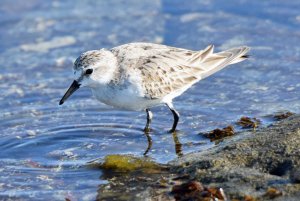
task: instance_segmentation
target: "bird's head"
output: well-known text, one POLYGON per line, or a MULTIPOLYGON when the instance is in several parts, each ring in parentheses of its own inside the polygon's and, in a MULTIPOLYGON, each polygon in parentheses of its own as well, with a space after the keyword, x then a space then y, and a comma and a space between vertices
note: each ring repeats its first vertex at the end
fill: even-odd
POLYGON ((81 87, 91 87, 89 88, 101 87, 101 85, 105 85, 111 81, 114 74, 115 69, 117 65, 117 61, 115 57, 112 53, 113 52, 103 49, 99 50, 94 50, 85 52, 80 55, 76 60, 73 67, 74 73, 74 80, 69 88, 62 98, 59 103, 60 105, 78 89, 81 87))

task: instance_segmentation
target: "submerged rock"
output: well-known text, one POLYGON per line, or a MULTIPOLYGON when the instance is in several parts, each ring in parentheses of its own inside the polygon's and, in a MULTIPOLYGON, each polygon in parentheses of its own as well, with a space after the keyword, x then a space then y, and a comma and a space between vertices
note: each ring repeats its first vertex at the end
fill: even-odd
POLYGON ((159 164, 154 162, 150 159, 146 157, 137 157, 130 155, 107 155, 104 160, 99 166, 103 171, 101 179, 105 180, 109 183, 99 186, 97 197, 97 200, 144 200, 145 197, 150 197, 152 198, 157 195, 163 200, 167 200, 171 197, 161 192, 167 191, 168 187, 171 186, 171 181, 169 178, 171 175, 167 166, 159 164), (151 188, 156 189, 151 192, 143 191, 146 189, 150 190, 151 188))
POLYGON ((111 170, 123 172, 138 170, 151 170, 160 169, 160 167, 158 164, 147 158, 140 158, 129 155, 121 155, 115 154, 117 155, 110 155, 106 156, 104 161, 102 165, 101 163, 101 168, 109 170, 111 170))
POLYGON ((131 155, 126 155, 116 154, 114 155, 108 155, 104 158, 105 159, 100 161, 96 160, 89 163, 89 166, 94 167, 98 167, 104 170, 112 171, 117 172, 128 172, 139 171, 152 172, 159 171, 166 168, 166 166, 161 165, 153 161, 149 158, 145 157, 138 157, 131 155))

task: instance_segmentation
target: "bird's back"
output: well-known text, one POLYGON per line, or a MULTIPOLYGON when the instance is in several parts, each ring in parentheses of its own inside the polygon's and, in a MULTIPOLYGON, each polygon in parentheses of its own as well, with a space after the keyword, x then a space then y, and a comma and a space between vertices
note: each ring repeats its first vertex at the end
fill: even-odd
POLYGON ((209 46, 205 49, 200 51, 195 51, 156 44, 148 43, 131 43, 116 47, 111 50, 118 60, 119 70, 118 74, 119 80, 125 78, 137 83, 141 86, 145 98, 154 99, 167 99, 164 101, 170 101, 175 97, 181 94, 196 82, 220 70, 228 65, 239 62, 245 59, 245 54, 249 51, 249 47, 240 47, 217 53, 213 53, 213 46, 209 46))

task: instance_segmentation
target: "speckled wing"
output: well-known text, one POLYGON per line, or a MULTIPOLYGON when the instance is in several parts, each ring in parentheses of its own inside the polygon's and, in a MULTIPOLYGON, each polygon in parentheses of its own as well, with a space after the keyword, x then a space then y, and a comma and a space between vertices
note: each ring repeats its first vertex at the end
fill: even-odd
MULTIPOLYGON (((211 45, 205 49, 200 51, 194 51, 160 45, 141 43, 133 43, 125 46, 121 46, 112 51, 117 52, 119 58, 123 58, 120 62, 121 67, 133 70, 139 72, 141 77, 141 84, 146 98, 157 99, 162 98, 172 93, 180 95, 184 91, 196 82, 203 78, 208 76, 213 73, 234 62, 233 60, 246 52, 242 48, 238 48, 216 54, 213 54, 213 46, 211 45)), ((240 60, 244 60, 241 57, 240 60)))
MULTIPOLYGON (((196 54, 192 51, 181 49, 174 49, 176 48, 165 51, 162 51, 157 54, 147 58, 141 59, 137 68, 139 68, 141 72, 142 78, 142 87, 144 88, 146 96, 147 97, 152 99, 161 98, 169 94, 174 93, 190 86, 194 83, 201 79, 200 72, 205 70, 198 67, 192 66, 196 59, 197 60, 201 59, 201 56, 205 57, 205 54, 196 54)), ((209 50, 200 53, 208 53, 209 50)))

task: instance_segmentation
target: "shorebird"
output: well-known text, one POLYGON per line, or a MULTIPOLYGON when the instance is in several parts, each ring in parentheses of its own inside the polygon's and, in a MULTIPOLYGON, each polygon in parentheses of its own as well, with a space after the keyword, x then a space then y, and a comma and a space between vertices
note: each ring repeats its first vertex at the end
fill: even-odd
POLYGON ((231 64, 237 63, 246 59, 249 47, 244 46, 234 48, 217 53, 213 52, 214 46, 210 45, 203 50, 196 51, 157 44, 147 43, 130 43, 115 47, 109 50, 105 49, 87 51, 81 54, 76 60, 73 67, 74 71, 75 79, 60 101, 60 106, 74 92, 81 87, 89 87, 98 100, 108 105, 118 108, 138 111, 145 110, 147 114, 147 121, 144 130, 147 133, 150 129, 150 125, 153 115, 149 108, 164 104, 171 110, 174 118, 173 124, 170 132, 175 132, 179 119, 179 114, 175 109, 172 103, 173 99, 180 95, 194 84, 231 64))

